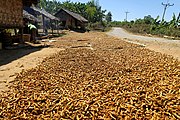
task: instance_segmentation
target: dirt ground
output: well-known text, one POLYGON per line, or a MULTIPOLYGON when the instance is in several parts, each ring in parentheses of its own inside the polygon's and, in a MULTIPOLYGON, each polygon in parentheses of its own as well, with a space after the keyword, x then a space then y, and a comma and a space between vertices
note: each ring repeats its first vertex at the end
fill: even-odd
MULTIPOLYGON (((11 81, 13 81, 17 74, 21 72, 23 70, 30 69, 35 67, 40 63, 41 63, 44 58, 48 57, 61 50, 63 49, 57 48, 44 48, 44 47, 40 45, 36 46, 38 45, 34 46, 28 46, 24 48, 17 49, 11 50, 1 50, 0 53, 0 92, 3 91, 8 90, 8 86, 10 85, 11 81), (39 46, 41 47, 38 47, 39 46)), ((44 44, 45 43, 41 44, 44 45, 44 44)))
MULTIPOLYGON (((17 74, 9 91, 3 92, 0 96, 0 119, 81 119, 149 119, 155 120, 158 119, 179 119, 179 103, 180 99, 179 94, 180 80, 180 63, 171 56, 169 56, 147 49, 142 45, 129 43, 123 40, 109 36, 104 33, 98 32, 81 33, 69 32, 65 36, 53 39, 48 44, 50 48, 35 47, 16 50, 8 54, 9 55, 15 56, 7 62, 5 61, 1 63, 2 65, 1 70, 7 72, 12 71, 12 75, 7 75, 8 77, 14 75, 16 69, 20 71, 24 69, 21 73, 17 74), (49 56, 43 60, 42 60, 45 56, 49 56), (51 42, 55 40, 57 42, 51 42)), ((4 55, 5 59, 10 57, 4 55)))
MULTIPOLYGON (((52 47, 46 48, 36 47, 24 48, 13 50, 1 50, 0 53, 0 92, 6 90, 8 90, 8 86, 10 85, 11 81, 13 81, 17 74, 21 72, 23 70, 30 69, 35 67, 40 63, 42 62, 44 58, 48 57, 58 52, 67 48, 72 48, 85 47, 90 49, 94 49, 90 46, 93 46, 87 41, 93 38, 98 39, 94 36, 88 36, 88 34, 86 34, 86 40, 82 35, 84 34, 78 34, 78 37, 74 37, 74 32, 69 32, 69 34, 73 34, 70 38, 65 36, 61 38, 60 37, 61 46, 52 47), (63 45, 64 41, 66 43, 63 45), (69 41, 68 45, 67 41, 69 41)), ((166 54, 174 56, 176 58, 180 59, 179 42, 177 43, 179 44, 174 43, 171 41, 158 41, 154 38, 150 38, 153 40, 149 41, 145 37, 143 40, 130 35, 129 36, 135 38, 133 39, 128 39, 128 34, 126 33, 122 33, 122 30, 120 31, 116 29, 107 34, 123 38, 123 40, 133 43, 143 45, 152 50, 166 54)), ((42 43, 42 45, 47 44, 54 45, 51 43, 46 42, 48 43, 42 43)))

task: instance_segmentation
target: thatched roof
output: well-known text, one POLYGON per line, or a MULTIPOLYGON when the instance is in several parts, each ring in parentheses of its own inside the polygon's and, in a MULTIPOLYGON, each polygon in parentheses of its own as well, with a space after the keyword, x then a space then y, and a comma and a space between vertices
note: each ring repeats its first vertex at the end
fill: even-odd
POLYGON ((60 11, 55 14, 55 16, 59 14, 59 13, 63 11, 70 15, 71 16, 81 22, 87 22, 89 21, 80 15, 76 13, 70 11, 63 8, 60 10, 60 11))
POLYGON ((56 17, 52 15, 43 9, 40 9, 36 7, 31 6, 33 7, 29 7, 32 9, 36 12, 40 14, 42 14, 48 18, 52 20, 54 20, 58 21, 60 20, 56 17))
POLYGON ((25 18, 29 20, 36 21, 34 22, 38 22, 41 21, 37 19, 39 18, 37 18, 31 14, 24 10, 23 11, 23 18, 25 18))
POLYGON ((18 28, 23 27, 23 6, 31 6, 32 4, 36 4, 40 1, 38 0, 0 0, 0 27, 3 28, 18 28))
POLYGON ((0 0, 0 27, 3 28, 18 28, 23 26, 23 16, 22 11, 23 5, 22 0, 0 0))

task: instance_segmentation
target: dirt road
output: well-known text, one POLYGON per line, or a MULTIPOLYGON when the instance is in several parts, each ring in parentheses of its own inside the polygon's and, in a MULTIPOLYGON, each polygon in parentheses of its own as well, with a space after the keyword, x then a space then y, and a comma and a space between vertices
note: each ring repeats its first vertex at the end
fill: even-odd
POLYGON ((180 59, 180 40, 171 40, 163 38, 151 37, 136 35, 132 34, 127 32, 121 28, 113 28, 113 30, 107 33, 109 35, 120 38, 123 38, 123 40, 133 43, 142 45, 149 49, 157 52, 161 52, 161 53, 173 56, 173 57, 178 59, 179 61, 180 59))

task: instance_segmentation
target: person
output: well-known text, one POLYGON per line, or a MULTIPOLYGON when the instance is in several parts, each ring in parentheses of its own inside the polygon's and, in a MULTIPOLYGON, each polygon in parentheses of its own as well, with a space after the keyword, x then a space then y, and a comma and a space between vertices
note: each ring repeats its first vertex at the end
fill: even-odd
POLYGON ((36 26, 30 23, 28 25, 29 31, 30 29, 31 39, 30 37, 31 42, 36 43, 36 34, 37 30, 36 26))

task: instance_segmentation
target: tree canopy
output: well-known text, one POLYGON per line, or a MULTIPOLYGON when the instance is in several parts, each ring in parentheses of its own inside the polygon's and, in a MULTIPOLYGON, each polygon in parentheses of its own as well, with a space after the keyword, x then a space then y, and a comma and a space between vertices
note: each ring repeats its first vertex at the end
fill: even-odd
POLYGON ((39 7, 44 9, 49 12, 49 13, 54 14, 60 10, 62 8, 66 9, 79 14, 86 18, 89 22, 94 23, 103 21, 104 18, 108 16, 109 17, 108 20, 111 20, 112 15, 110 16, 109 12, 107 16, 105 15, 106 11, 107 10, 103 10, 101 6, 99 5, 99 1, 97 0, 90 0, 90 1, 86 3, 76 2, 71 2, 70 0, 62 2, 54 0, 51 1, 47 0, 40 0, 39 7))
POLYGON ((107 22, 111 22, 112 20, 112 13, 110 12, 108 12, 106 16, 106 20, 107 22))

